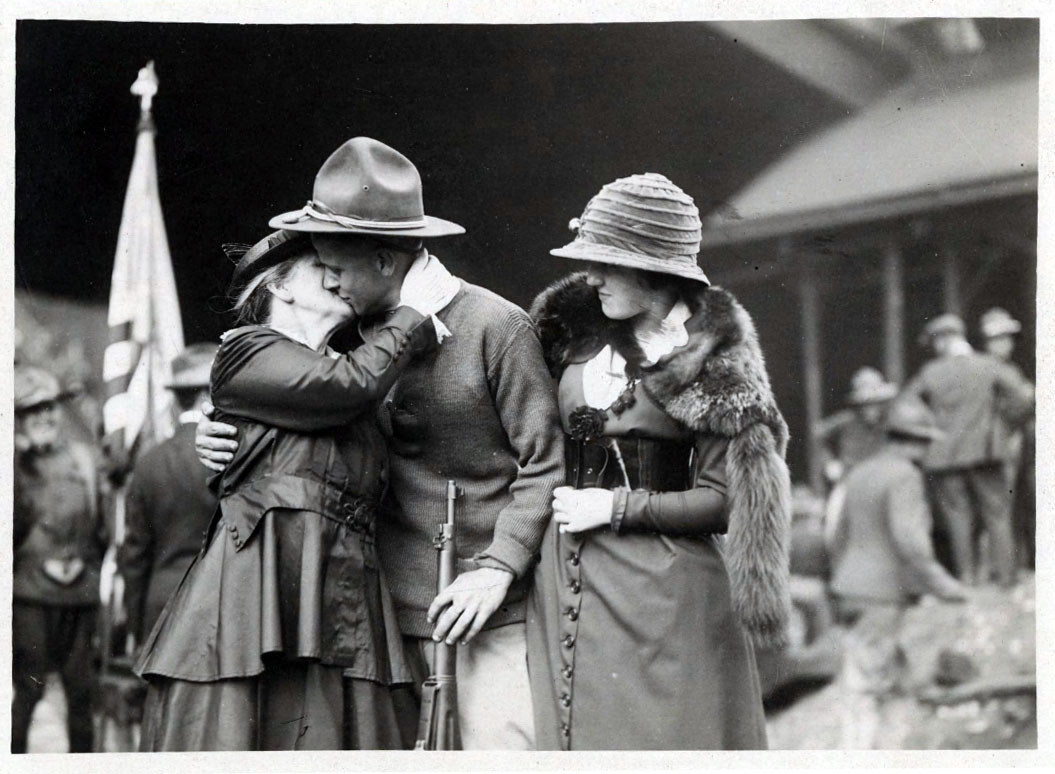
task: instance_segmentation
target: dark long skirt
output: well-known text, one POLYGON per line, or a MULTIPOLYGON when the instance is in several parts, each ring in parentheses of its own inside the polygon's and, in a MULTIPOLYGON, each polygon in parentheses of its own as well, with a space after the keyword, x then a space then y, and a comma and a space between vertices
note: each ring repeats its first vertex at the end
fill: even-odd
POLYGON ((392 689, 371 681, 343 677, 341 668, 302 660, 270 665, 260 676, 201 682, 164 678, 151 680, 145 707, 140 751, 211 751, 375 749, 403 749, 413 741, 401 738, 392 699, 392 689))

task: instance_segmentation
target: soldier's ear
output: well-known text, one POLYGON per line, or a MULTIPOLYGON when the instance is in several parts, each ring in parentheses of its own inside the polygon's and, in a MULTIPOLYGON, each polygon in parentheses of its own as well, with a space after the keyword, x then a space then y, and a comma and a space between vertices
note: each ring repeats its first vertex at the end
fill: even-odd
POLYGON ((391 277, 395 271, 396 265, 396 259, 393 251, 387 248, 382 248, 377 251, 375 260, 375 264, 379 273, 385 277, 391 277))

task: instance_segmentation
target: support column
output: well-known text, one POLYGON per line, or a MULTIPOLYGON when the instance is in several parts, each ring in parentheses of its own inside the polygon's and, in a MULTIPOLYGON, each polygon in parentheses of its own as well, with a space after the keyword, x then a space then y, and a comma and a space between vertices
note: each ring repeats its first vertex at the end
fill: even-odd
POLYGON ((885 376, 890 381, 899 385, 903 384, 905 376, 904 339, 905 315, 905 300, 903 260, 901 250, 896 241, 892 240, 884 248, 882 258, 884 313, 883 326, 884 334, 883 351, 885 376))
POLYGON ((943 291, 945 311, 963 317, 963 307, 961 273, 961 268, 959 256, 956 246, 946 242, 941 248, 943 271, 943 291))
POLYGON ((822 393, 823 386, 821 349, 822 345, 821 322, 822 299, 814 264, 814 256, 806 255, 800 263, 798 289, 800 305, 800 316, 803 346, 803 365, 806 417, 809 438, 808 456, 809 484, 817 492, 823 491, 823 474, 820 455, 817 442, 812 439, 812 430, 821 419, 823 410, 822 393))

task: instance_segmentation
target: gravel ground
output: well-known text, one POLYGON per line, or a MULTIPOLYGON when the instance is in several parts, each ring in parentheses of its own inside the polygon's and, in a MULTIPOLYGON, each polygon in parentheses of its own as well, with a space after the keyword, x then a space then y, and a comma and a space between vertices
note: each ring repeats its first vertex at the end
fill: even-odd
MULTIPOLYGON (((1036 749, 1037 741, 1035 694, 967 701, 945 707, 918 702, 916 693, 932 689, 940 652, 951 654, 972 673, 968 680, 995 680, 1021 678, 1035 675, 1036 650, 1033 576, 1028 574, 1010 591, 987 586, 972 590, 967 603, 953 604, 927 600, 907 612, 900 641, 907 660, 901 692, 887 696, 875 746, 881 749, 1036 749)), ((841 687, 837 681, 768 717, 770 747, 774 749, 838 749, 842 708, 841 687)))

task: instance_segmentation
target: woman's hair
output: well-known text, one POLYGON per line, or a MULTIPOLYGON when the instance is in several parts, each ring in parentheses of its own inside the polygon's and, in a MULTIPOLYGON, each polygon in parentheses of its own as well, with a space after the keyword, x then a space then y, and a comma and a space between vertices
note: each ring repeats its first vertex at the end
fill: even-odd
POLYGON ((646 285, 651 289, 658 292, 673 291, 676 298, 687 302, 702 287, 699 282, 674 275, 644 270, 638 270, 646 285))
POLYGON ((236 325, 266 325, 270 319, 272 296, 267 286, 274 283, 280 283, 289 278, 298 262, 306 258, 308 254, 302 252, 251 277, 247 282, 232 293, 233 310, 236 325))

